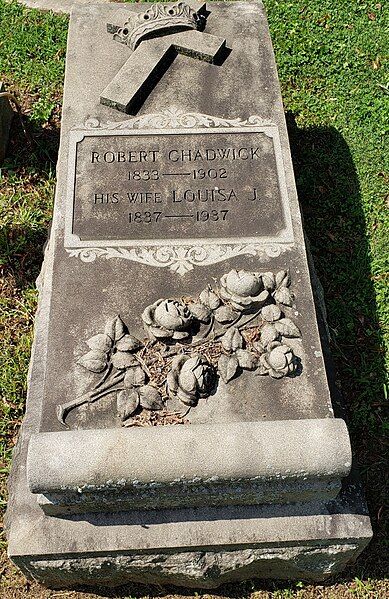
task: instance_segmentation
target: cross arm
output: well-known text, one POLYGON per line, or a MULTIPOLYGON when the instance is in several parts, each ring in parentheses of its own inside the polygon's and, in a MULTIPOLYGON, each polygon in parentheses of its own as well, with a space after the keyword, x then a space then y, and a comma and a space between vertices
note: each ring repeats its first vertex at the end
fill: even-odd
POLYGON ((169 67, 178 53, 209 62, 214 62, 218 61, 226 47, 226 41, 222 38, 192 30, 152 40, 146 40, 135 50, 102 93, 100 99, 101 103, 127 113, 131 114, 150 92, 169 67))

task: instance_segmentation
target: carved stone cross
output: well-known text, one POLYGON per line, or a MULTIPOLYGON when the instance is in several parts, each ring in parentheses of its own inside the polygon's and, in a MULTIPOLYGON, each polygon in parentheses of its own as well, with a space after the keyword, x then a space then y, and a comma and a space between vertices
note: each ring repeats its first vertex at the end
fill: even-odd
POLYGON ((189 3, 178 2, 174 4, 154 4, 143 13, 125 12, 127 20, 123 27, 108 23, 107 30, 113 35, 113 39, 131 48, 133 52, 113 79, 101 94, 100 102, 123 112, 134 114, 155 85, 170 66, 178 54, 183 54, 193 58, 213 63, 220 62, 226 49, 226 40, 203 32, 207 13, 205 4, 193 8, 189 3))

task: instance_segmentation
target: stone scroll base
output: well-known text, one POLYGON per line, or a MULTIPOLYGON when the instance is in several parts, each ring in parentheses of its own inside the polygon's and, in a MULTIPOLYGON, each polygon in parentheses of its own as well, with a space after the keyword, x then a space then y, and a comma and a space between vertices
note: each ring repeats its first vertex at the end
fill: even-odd
POLYGON ((265 422, 240 422, 226 424, 154 427, 142 429, 79 430, 40 433, 31 437, 27 461, 27 475, 30 491, 38 496, 38 503, 47 515, 119 511, 131 509, 151 509, 233 505, 250 505, 334 499, 340 491, 342 479, 349 473, 351 465, 351 450, 346 426, 343 420, 330 418, 265 422))
MULTIPOLYGON (((61 468, 61 454, 67 467, 68 483, 72 483, 71 453, 66 431, 62 442, 51 450, 58 457, 49 459, 43 444, 41 461, 34 471, 26 467, 26 456, 31 434, 37 430, 31 411, 24 425, 14 458, 7 521, 10 558, 27 576, 53 588, 87 585, 115 586, 132 582, 168 584, 197 588, 214 588, 223 583, 257 577, 320 581, 341 570, 359 555, 371 538, 370 523, 359 485, 351 475, 344 480, 340 494, 334 499, 281 504, 224 506, 135 510, 50 516, 45 514, 28 485, 51 484, 56 487, 55 475, 61 468), (42 466, 44 458, 48 460, 46 474, 42 466)), ((86 475, 92 472, 94 465, 91 454, 83 455, 87 447, 86 441, 78 451, 78 462, 86 475)), ((330 467, 331 458, 328 449, 323 463, 330 467)), ((34 401, 34 384, 30 384, 30 401, 34 401)), ((40 437, 38 433, 31 444, 31 452, 40 437)), ((89 431, 74 431, 82 436, 89 431)), ((318 466, 310 462, 312 470, 318 466)), ((34 366, 39 370, 39 359, 34 366)), ((117 457, 113 454, 113 466, 117 457)))
MULTIPOLYGON (((72 488, 81 474, 93 480, 94 459, 93 444, 88 446, 89 431, 77 431, 50 433, 43 437, 39 430, 41 407, 41 383, 45 369, 47 321, 47 295, 43 293, 40 300, 29 380, 28 408, 14 456, 9 488, 10 496, 6 520, 9 557, 27 576, 53 588, 87 585, 114 586, 133 582, 169 584, 198 588, 214 588, 223 583, 257 577, 314 581, 322 580, 342 570, 357 557, 371 539, 372 532, 360 485, 351 475, 343 479, 341 492, 336 496, 339 481, 348 469, 349 447, 342 421, 333 420, 287 423, 256 423, 263 429, 256 449, 269 459, 267 438, 273 437, 273 446, 284 454, 291 470, 298 463, 319 482, 331 477, 336 484, 321 488, 314 499, 315 486, 310 486, 311 500, 280 504, 256 505, 224 505, 155 509, 139 509, 115 512, 97 512, 49 515, 44 512, 41 491, 59 491, 56 476, 66 475, 68 488, 72 488), (300 426, 300 438, 305 438, 305 463, 300 462, 300 456, 284 447, 288 444, 295 448, 300 426), (33 458, 35 452, 34 468, 28 466, 28 455, 33 458), (72 457, 76 456, 79 467, 72 470, 72 457), (312 452, 316 439, 322 451, 312 452), (81 435, 72 450, 73 435, 81 435), (281 430, 289 426, 289 439, 281 430), (38 460, 37 449, 40 445, 42 453, 38 460)), ((121 431, 95 431, 100 453, 108 447, 111 434, 123 435, 121 431)), ((110 476, 120 465, 120 452, 115 450, 104 463, 110 476)), ((67 492, 59 494, 59 512, 63 508, 67 492)), ((180 435, 188 435, 193 427, 182 425, 180 435)), ((147 473, 151 480, 157 472, 151 464, 147 473)), ((200 461, 201 452, 199 448, 190 455, 200 461)), ((247 431, 243 439, 249 449, 251 441, 247 431)), ((215 465, 221 473, 226 464, 215 461, 215 465)), ((253 462, 247 463, 248 475, 258 456, 254 455, 253 462)), ((51 251, 46 255, 45 268, 50 265, 51 251)), ((123 441, 125 451, 131 451, 130 443, 123 441)), ((70 501, 70 511, 76 512, 75 503, 70 501)), ((46 512, 54 504, 47 499, 46 512)), ((159 455, 159 465, 163 464, 164 455, 159 455)), ((202 464, 205 475, 208 465, 202 464)))

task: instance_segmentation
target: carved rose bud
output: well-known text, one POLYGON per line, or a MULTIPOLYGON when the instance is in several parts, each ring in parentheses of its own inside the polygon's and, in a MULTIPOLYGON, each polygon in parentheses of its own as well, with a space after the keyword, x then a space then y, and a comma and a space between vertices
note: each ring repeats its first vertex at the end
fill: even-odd
POLYGON ((220 292, 220 296, 231 304, 235 308, 242 311, 249 308, 254 303, 264 304, 268 297, 269 293, 264 287, 262 280, 259 274, 242 270, 232 270, 227 274, 223 275, 220 281, 221 285, 220 292))
POLYGON ((177 398, 187 405, 194 406, 197 404, 199 398, 205 398, 210 394, 215 382, 215 372, 213 366, 200 354, 196 354, 190 357, 186 355, 180 355, 175 357, 172 363, 172 369, 167 376, 167 390, 169 395, 172 399, 177 398))
POLYGON ((278 342, 274 342, 268 345, 267 352, 260 356, 260 361, 259 374, 268 374, 273 378, 280 378, 294 373, 297 367, 296 358, 291 348, 278 342))
POLYGON ((190 327, 193 320, 193 316, 186 305, 179 301, 175 300, 169 300, 159 299, 153 304, 147 307, 142 314, 142 319, 149 335, 153 339, 168 339, 179 340, 187 338, 190 333, 190 327))

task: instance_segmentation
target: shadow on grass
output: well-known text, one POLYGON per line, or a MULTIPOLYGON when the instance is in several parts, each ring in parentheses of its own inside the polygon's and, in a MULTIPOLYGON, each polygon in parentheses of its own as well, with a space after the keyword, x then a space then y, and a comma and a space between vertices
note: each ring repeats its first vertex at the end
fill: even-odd
MULTIPOLYGON (((331 336, 331 347, 337 382, 342 390, 352 441, 354 455, 360 466, 362 480, 367 497, 375 534, 373 541, 356 562, 339 575, 328 580, 325 584, 345 583, 355 578, 366 579, 383 578, 386 574, 384 538, 382 519, 382 507, 384 503, 384 485, 385 451, 380 414, 380 404, 385 374, 382 345, 371 276, 369 249, 357 175, 349 149, 342 136, 333 128, 298 129, 292 114, 287 119, 299 197, 303 213, 305 230, 309 239, 317 273, 322 284, 328 312, 328 319, 331 336)), ((27 262, 14 257, 12 268, 21 270, 20 276, 30 282, 38 273, 46 232, 23 231, 24 245, 17 254, 28 256, 27 262)), ((112 590, 88 587, 78 589, 105 597, 142 597, 146 594, 157 596, 168 594, 193 596, 196 591, 180 587, 130 584, 112 590)), ((239 597, 261 590, 275 591, 298 589, 295 583, 251 580, 227 585, 208 592, 214 596, 239 597)), ((34 167, 46 173, 48 166, 47 151, 55 163, 58 146, 58 131, 32 131, 40 142, 34 152, 34 167)), ((17 167, 28 165, 29 156, 18 146, 13 161, 17 167)))
MULTIPOLYGON (((7 185, 21 193, 27 193, 36 185, 43 185, 51 177, 55 170, 59 146, 59 127, 55 122, 43 127, 24 116, 22 122, 19 115, 15 113, 10 132, 10 139, 5 160, 2 166, 2 182, 6 189, 7 185), (15 183, 13 177, 17 178, 15 183)), ((1 227, 0 232, 0 262, 3 275, 11 275, 17 287, 21 289, 31 286, 34 282, 39 273, 43 257, 43 248, 47 239, 48 231, 47 221, 43 217, 39 223, 27 224, 12 224, 1 227)), ((47 211, 51 212, 51 205, 47 204, 47 211)), ((44 211, 43 200, 39 210, 44 211)))

